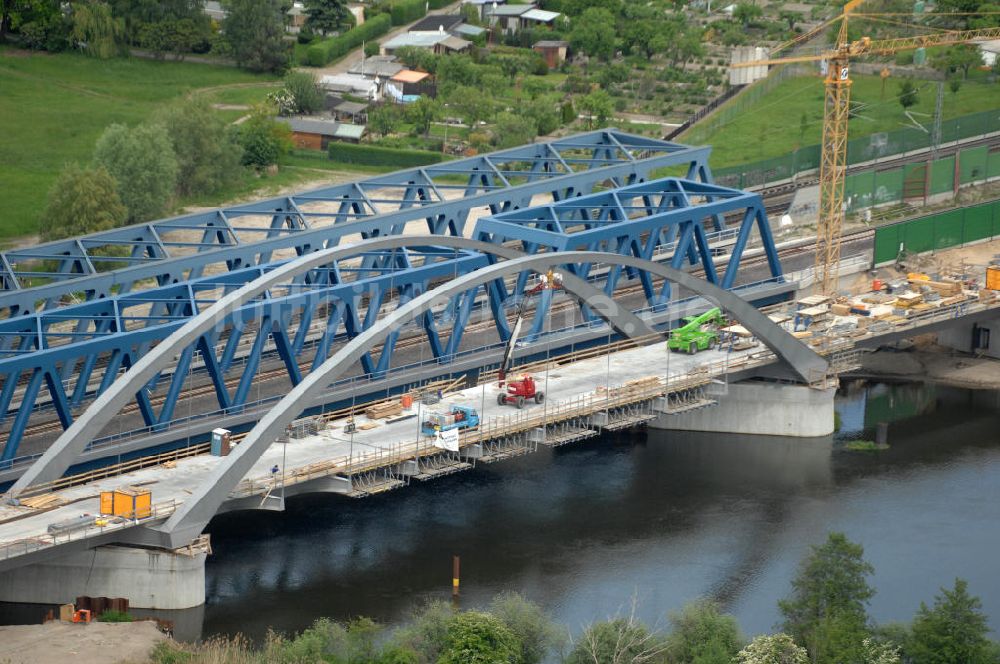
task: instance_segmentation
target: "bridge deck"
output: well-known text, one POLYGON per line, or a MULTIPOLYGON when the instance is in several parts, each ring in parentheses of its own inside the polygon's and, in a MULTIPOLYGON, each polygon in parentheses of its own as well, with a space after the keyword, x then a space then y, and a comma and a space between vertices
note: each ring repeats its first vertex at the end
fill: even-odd
MULTIPOLYGON (((287 488, 322 477, 347 476, 440 452, 427 437, 418 436, 418 423, 429 408, 443 410, 456 403, 479 410, 482 422, 480 430, 462 434, 463 446, 524 431, 551 422, 590 414, 636 400, 648 400, 667 391, 665 378, 669 372, 669 391, 688 389, 705 383, 730 369, 774 361, 770 353, 760 353, 760 348, 734 352, 704 351, 693 356, 667 353, 663 341, 569 364, 535 374, 547 396, 545 404, 526 403, 523 410, 497 404, 495 383, 484 384, 446 395, 436 406, 417 405, 390 422, 380 420, 373 429, 361 429, 369 420, 361 414, 354 420, 359 428, 353 435, 342 433, 345 420, 335 421, 321 434, 272 445, 230 497, 245 508, 247 497, 280 494, 283 480, 287 488), (637 389, 625 389, 620 386, 641 378, 652 378, 637 389), (275 464, 282 470, 272 475, 275 464)), ((57 545, 47 533, 48 525, 85 514, 99 515, 99 492, 126 486, 140 486, 151 490, 159 519, 167 515, 222 462, 222 458, 203 454, 148 468, 54 491, 48 509, 37 510, 25 507, 0 506, 0 560, 17 554, 24 541, 57 545)), ((71 540, 134 524, 111 524, 70 536, 71 540)))
MULTIPOLYGON (((483 384, 447 395, 439 409, 458 403, 478 409, 483 422, 478 430, 462 434, 461 445, 495 445, 484 455, 502 458, 517 452, 494 444, 549 424, 564 423, 574 440, 583 437, 577 429, 592 414, 624 407, 621 421, 648 419, 648 413, 628 412, 627 407, 665 394, 694 389, 728 373, 747 375, 752 370, 774 362, 773 355, 761 347, 735 352, 705 351, 692 356, 667 353, 663 341, 564 364, 534 372, 547 396, 545 404, 526 404, 523 410, 497 404, 495 383, 483 384)), ((0 570, 19 566, 19 557, 51 552, 64 544, 112 540, 123 530, 164 520, 224 459, 203 454, 156 466, 152 466, 51 492, 40 509, 0 505, 0 570), (112 522, 54 538, 47 533, 47 525, 87 514, 98 516, 99 492, 132 485, 151 489, 154 499, 154 515, 140 523, 112 522)), ((342 419, 318 435, 270 447, 231 495, 223 510, 281 505, 277 496, 326 490, 364 496, 405 483, 387 475, 382 483, 371 478, 372 472, 394 467, 407 460, 426 460, 441 453, 428 439, 418 436, 419 409, 414 405, 411 415, 345 436, 342 419), (341 477, 341 487, 316 485, 318 480, 341 477), (276 464, 280 472, 270 473, 276 464)), ((850 360, 838 362, 836 356, 854 347, 871 346, 964 320, 994 318, 1000 311, 1000 302, 980 303, 971 298, 889 325, 875 327, 846 336, 833 334, 813 340, 820 352, 832 356, 832 372, 850 369, 850 360)), ((419 479, 451 472, 465 462, 456 455, 452 461, 421 464, 414 476, 419 479)), ((355 418, 359 427, 366 423, 365 416, 355 418)))

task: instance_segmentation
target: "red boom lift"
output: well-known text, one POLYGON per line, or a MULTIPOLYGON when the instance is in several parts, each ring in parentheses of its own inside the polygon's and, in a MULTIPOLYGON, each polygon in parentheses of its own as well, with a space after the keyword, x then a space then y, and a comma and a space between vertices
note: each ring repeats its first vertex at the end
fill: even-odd
POLYGON ((547 274, 541 275, 538 284, 525 291, 524 297, 518 307, 517 315, 498 373, 498 385, 502 390, 506 382, 506 389, 498 394, 497 399, 499 405, 515 405, 518 409, 523 408, 525 401, 532 400, 537 404, 541 404, 545 397, 544 393, 538 390, 536 382, 532 376, 525 374, 516 380, 507 381, 506 377, 513 359, 513 352, 523 321, 523 317, 527 296, 546 290, 561 288, 561 275, 550 270, 547 274))

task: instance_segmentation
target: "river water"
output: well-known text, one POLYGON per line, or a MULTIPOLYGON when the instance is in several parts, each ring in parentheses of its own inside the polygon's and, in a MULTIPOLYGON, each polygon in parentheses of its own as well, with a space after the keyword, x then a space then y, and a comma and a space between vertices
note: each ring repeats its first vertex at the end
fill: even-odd
MULTIPOLYGON (((655 431, 608 436, 492 465, 363 500, 314 495, 288 501, 286 513, 252 512, 224 515, 211 524, 214 551, 207 564, 207 605, 193 611, 169 612, 182 639, 241 632, 257 639, 269 628, 297 632, 321 616, 343 619, 365 614, 389 625, 404 621, 413 607, 428 599, 450 597, 452 554, 462 556, 461 607, 485 606, 496 593, 510 588, 541 604, 572 631, 636 605, 639 616, 650 624, 664 625, 668 613, 703 595, 720 601, 750 635, 771 630, 779 619, 776 602, 787 593, 800 559, 831 530, 840 530, 862 545, 875 570, 871 613, 878 622, 910 620, 921 601, 931 602, 939 587, 961 575, 982 599, 995 631, 1000 631, 1000 576, 996 560, 1000 545, 1000 394, 928 386, 855 384, 837 397, 842 426, 838 439, 809 440, 655 431), (842 438, 870 438, 878 421, 888 421, 890 449, 876 453, 845 451, 842 438)), ((16 621, 28 614, 8 605, 0 620, 16 621)))
POLYGON ((995 631, 1000 625, 1000 415, 1000 394, 915 385, 855 385, 838 396, 842 438, 871 438, 875 423, 889 420, 889 451, 846 452, 840 442, 659 431, 616 435, 538 453, 360 501, 320 495, 289 502, 287 513, 244 513, 221 517, 211 527, 215 552, 207 567, 208 600, 202 623, 202 635, 244 633, 257 637, 268 628, 299 631, 320 615, 342 619, 363 614, 391 624, 404 620, 413 606, 429 598, 449 598, 452 554, 462 556, 462 607, 482 606, 501 590, 513 589, 540 603, 571 630, 627 609, 634 598, 644 621, 663 624, 667 613, 702 595, 720 600, 749 634, 770 630, 778 620, 776 601, 787 593, 800 558, 830 530, 840 530, 865 546, 866 557, 876 568, 871 614, 878 621, 910 620, 921 601, 931 602, 939 587, 961 575, 982 599, 995 631))

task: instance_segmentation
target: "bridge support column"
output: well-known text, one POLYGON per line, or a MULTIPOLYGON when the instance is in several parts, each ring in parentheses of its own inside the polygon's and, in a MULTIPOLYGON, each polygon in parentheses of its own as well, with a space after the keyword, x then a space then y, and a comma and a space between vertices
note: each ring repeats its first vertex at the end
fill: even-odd
POLYGON ((203 605, 205 600, 205 560, 209 551, 206 537, 203 543, 177 550, 120 546, 103 546, 0 573, 0 601, 28 603, 59 604, 72 602, 79 596, 128 598, 130 607, 150 609, 186 609, 203 605))
POLYGON ((943 346, 966 353, 983 355, 994 358, 1000 358, 1000 319, 989 321, 983 321, 954 325, 938 332, 938 343, 943 346))
POLYGON ((678 430, 798 437, 815 437, 831 435, 834 431, 834 402, 835 386, 819 389, 806 386, 749 381, 735 384, 713 384, 707 388, 708 395, 718 402, 716 406, 674 414, 662 414, 648 425, 652 428, 678 430))

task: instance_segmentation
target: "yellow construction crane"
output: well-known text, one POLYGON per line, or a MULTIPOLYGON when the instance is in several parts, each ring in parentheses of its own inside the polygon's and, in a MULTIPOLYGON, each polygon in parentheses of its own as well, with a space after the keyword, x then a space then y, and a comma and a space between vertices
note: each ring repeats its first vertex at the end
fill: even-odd
POLYGON ((732 67, 750 67, 808 62, 826 61, 824 116, 821 149, 819 219, 815 253, 816 281, 823 294, 832 294, 837 287, 840 256, 840 241, 844 215, 843 197, 846 167, 850 88, 849 66, 852 58, 870 55, 887 55, 918 48, 1000 38, 1000 27, 968 30, 944 31, 901 38, 877 39, 866 37, 849 42, 847 27, 849 16, 883 16, 879 14, 858 14, 853 11, 865 0, 852 0, 845 5, 842 14, 797 39, 779 46, 774 50, 780 50, 817 33, 839 19, 840 24, 835 47, 821 53, 736 63, 732 67))

